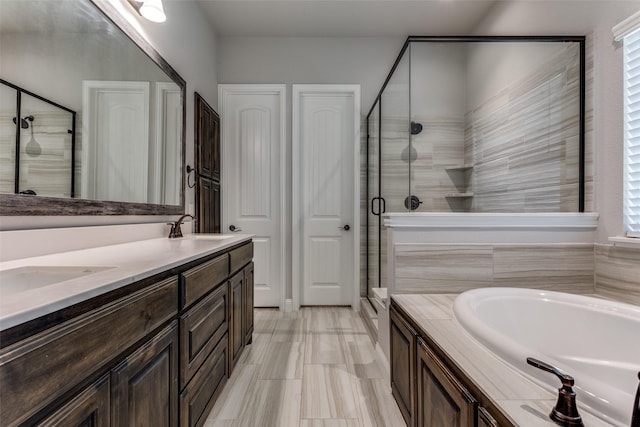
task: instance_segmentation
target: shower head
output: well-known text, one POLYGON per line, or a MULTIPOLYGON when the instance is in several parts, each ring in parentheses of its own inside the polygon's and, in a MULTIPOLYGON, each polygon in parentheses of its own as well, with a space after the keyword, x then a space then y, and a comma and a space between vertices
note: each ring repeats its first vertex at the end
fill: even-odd
MULTIPOLYGON (((20 119, 20 127, 23 129, 28 129, 29 127, 29 121, 33 122, 35 116, 31 115, 20 119)), ((13 119, 13 123, 16 124, 17 120, 17 119, 15 116, 13 119)))

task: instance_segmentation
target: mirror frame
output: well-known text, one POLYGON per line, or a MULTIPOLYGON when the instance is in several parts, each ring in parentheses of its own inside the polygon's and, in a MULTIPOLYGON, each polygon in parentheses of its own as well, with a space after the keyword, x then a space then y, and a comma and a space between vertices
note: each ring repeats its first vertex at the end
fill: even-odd
MULTIPOLYGON (((43 216, 116 215, 178 215, 184 213, 185 203, 185 174, 181 172, 180 205, 171 205, 93 200, 87 199, 63 198, 9 194, 0 194, 0 216, 43 216)), ((110 22, 118 28, 145 54, 154 62, 180 87, 182 107, 181 147, 180 170, 184 172, 185 164, 186 136, 186 82, 174 69, 107 0, 86 0, 95 6, 98 11, 110 22)))

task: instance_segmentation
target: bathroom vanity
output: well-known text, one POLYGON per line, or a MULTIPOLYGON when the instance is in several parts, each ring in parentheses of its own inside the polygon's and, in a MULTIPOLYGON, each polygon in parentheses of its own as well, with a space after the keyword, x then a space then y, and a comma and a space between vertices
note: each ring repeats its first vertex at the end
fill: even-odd
MULTIPOLYGON (((155 239, 33 258, 27 263, 60 264, 60 260, 74 258, 76 264, 110 266, 93 274, 26 291, 15 300, 23 302, 9 311, 11 296, 4 293, 0 337, 0 424, 4 426, 25 425, 124 426, 129 425, 198 426, 202 425, 246 346, 252 342, 253 322, 253 245, 250 236, 210 237, 194 235, 179 239, 155 239)), ((6 266, 20 268, 20 260, 4 264, 1 273, 6 273, 6 266)))
MULTIPOLYGON (((390 311, 390 368, 392 393, 398 404, 408 426, 450 425, 459 427, 488 426, 556 426, 547 416, 556 402, 557 394, 541 387, 492 354, 463 331, 461 326, 454 320, 452 307, 457 294, 399 294, 391 296, 390 311)), ((583 410, 578 402, 585 426, 606 426, 610 424, 583 410)))

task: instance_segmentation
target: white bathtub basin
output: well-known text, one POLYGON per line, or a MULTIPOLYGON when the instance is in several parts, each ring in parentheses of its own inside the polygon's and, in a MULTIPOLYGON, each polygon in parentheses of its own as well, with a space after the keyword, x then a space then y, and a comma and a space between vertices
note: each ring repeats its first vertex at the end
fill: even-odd
POLYGON ((484 288, 465 292, 458 296, 454 304, 455 318, 472 336, 498 356, 550 390, 559 389, 560 383, 556 377, 527 365, 526 358, 533 357, 549 363, 574 376, 578 403, 595 415, 616 426, 629 426, 640 368, 640 307, 588 297, 549 291, 512 288, 484 288))

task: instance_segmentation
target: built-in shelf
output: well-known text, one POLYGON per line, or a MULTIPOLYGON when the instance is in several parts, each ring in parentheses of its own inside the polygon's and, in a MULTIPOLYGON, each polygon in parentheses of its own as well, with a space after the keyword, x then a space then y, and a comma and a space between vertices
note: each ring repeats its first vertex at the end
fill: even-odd
POLYGON ((449 193, 445 194, 445 197, 448 198, 469 198, 474 196, 473 192, 466 192, 462 193, 449 193))
POLYGON ((463 171, 463 172, 471 169, 474 167, 473 164, 463 164, 465 165, 458 166, 454 166, 446 167, 445 170, 448 171, 463 171))

